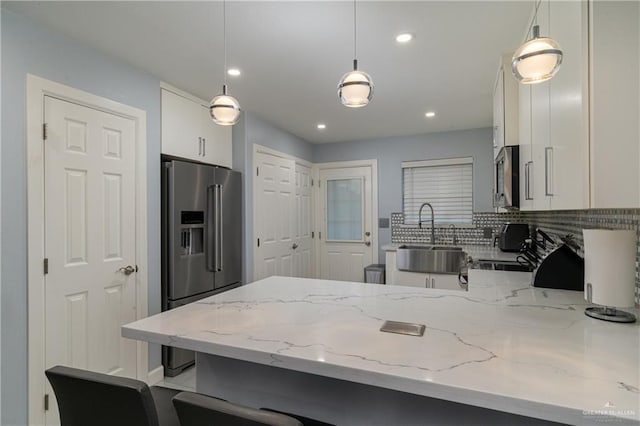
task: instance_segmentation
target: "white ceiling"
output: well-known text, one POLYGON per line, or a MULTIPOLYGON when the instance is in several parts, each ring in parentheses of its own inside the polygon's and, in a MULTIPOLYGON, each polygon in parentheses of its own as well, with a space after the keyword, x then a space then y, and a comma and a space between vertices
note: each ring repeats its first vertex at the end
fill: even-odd
MULTIPOLYGON (((492 91, 500 54, 516 49, 524 35, 532 6, 532 1, 458 1, 438 2, 358 1, 358 55, 360 67, 372 76, 375 86, 374 98, 367 108, 349 109, 339 103, 336 86, 341 76, 351 68, 353 56, 353 4, 348 1, 248 2, 232 1, 227 2, 228 64, 242 69, 242 77, 228 77, 229 90, 247 111, 254 112, 285 130, 314 143, 333 142, 492 126, 492 91), (403 31, 414 32, 416 39, 407 45, 398 45, 394 35, 403 31), (424 113, 430 110, 437 112, 435 118, 426 120, 424 113), (326 123, 327 129, 319 132, 315 125, 320 122, 326 123)), ((193 2, 3 2, 3 6, 138 67, 171 84, 207 100, 222 90, 222 2, 193 2)))

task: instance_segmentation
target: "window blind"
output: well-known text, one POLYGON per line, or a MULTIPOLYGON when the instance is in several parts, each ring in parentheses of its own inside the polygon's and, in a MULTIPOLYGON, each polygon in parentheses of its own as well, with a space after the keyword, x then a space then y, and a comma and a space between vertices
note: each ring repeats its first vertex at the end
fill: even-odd
MULTIPOLYGON (((439 160, 403 163, 403 212, 405 216, 405 224, 417 224, 420 206, 425 202, 429 202, 434 208, 435 224, 471 224, 473 211, 473 158, 458 158, 447 160, 439 160)), ((424 207, 422 219, 423 223, 430 224, 430 208, 424 207)))

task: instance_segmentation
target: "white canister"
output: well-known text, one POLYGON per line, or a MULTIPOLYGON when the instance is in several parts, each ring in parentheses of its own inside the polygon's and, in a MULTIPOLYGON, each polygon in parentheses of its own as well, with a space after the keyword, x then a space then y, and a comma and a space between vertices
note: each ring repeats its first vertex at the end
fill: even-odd
POLYGON ((609 307, 628 307, 634 305, 635 293, 636 230, 629 230, 583 229, 584 242, 585 274, 585 299, 592 303, 609 307))

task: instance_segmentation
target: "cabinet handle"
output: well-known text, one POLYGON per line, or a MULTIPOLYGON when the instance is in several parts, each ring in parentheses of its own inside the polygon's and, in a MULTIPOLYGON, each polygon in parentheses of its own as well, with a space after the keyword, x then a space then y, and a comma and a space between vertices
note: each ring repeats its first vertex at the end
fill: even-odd
POLYGON ((202 141, 202 155, 203 157, 206 156, 206 140, 203 136, 202 141))
POLYGON ((552 180, 549 173, 552 173, 553 165, 553 147, 546 147, 545 150, 545 196, 553 196, 552 187, 552 180))
POLYGON ((201 156, 202 154, 202 138, 200 137, 198 137, 199 143, 199 151, 198 155, 201 156))
POLYGON ((429 278, 427 278, 429 277, 425 278, 425 288, 430 288, 429 283, 429 278))
POLYGON ((533 197, 531 195, 531 166, 533 165, 533 161, 530 161, 525 164, 525 199, 528 200, 533 200, 533 197))

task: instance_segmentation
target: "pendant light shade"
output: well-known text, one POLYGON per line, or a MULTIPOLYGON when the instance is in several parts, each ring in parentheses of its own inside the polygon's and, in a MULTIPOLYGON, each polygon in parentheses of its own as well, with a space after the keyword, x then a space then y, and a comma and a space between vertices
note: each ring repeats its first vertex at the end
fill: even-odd
POLYGON ((365 72, 357 69, 357 60, 354 60, 354 70, 347 73, 342 77, 338 86, 338 94, 341 102, 344 106, 353 108, 364 107, 369 103, 373 96, 374 86, 371 77, 365 72))
POLYGON ((216 124, 224 126, 229 126, 237 123, 241 113, 240 103, 233 97, 227 94, 226 76, 227 74, 227 54, 226 31, 226 1, 223 0, 223 34, 224 56, 224 72, 223 70, 224 80, 222 94, 215 96, 210 103, 209 110, 211 117, 216 124))
POLYGON ((353 13, 354 23, 353 27, 354 33, 354 51, 353 70, 343 75, 338 85, 338 95, 341 102, 345 107, 356 108, 363 107, 369 104, 373 96, 374 85, 370 75, 363 71, 358 70, 357 51, 357 15, 356 0, 353 1, 353 13))
POLYGON ((216 124, 225 126, 237 124, 241 111, 239 103, 235 98, 227 94, 227 90, 226 85, 223 85, 223 91, 221 95, 218 95, 213 98, 210 104, 210 114, 213 120, 216 124))
POLYGON ((539 25, 533 26, 533 38, 525 43, 517 49, 512 58, 512 71, 515 77, 523 84, 533 84, 543 82, 552 78, 557 72, 562 64, 563 52, 559 44, 551 38, 539 36, 539 25))

